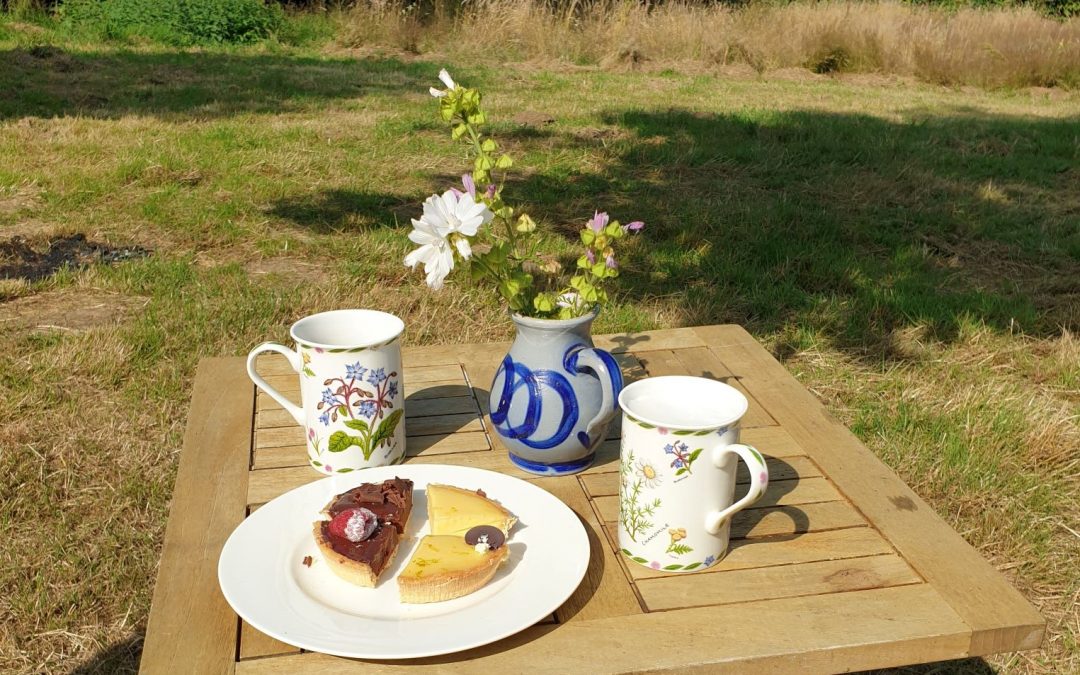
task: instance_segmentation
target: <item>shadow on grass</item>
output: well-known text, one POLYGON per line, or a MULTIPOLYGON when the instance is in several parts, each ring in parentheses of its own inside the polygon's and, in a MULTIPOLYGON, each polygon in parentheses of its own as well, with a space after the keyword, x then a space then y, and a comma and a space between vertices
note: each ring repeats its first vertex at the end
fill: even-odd
POLYGON ((216 118, 244 112, 267 113, 286 112, 308 106, 312 100, 360 98, 371 92, 422 92, 436 79, 437 67, 426 63, 407 63, 391 58, 317 58, 288 55, 183 51, 155 52, 68 52, 52 45, 25 49, 18 48, 0 51, 0 89, 6 93, 0 100, 0 119, 78 115, 109 120, 128 115, 150 115, 166 118, 216 118))
POLYGON ((88 660, 74 667, 70 672, 74 675, 107 675, 133 674, 138 673, 144 634, 140 633, 108 646, 101 650, 88 660))
POLYGON ((268 213, 320 234, 386 227, 392 227, 396 224, 408 226, 410 216, 419 215, 420 208, 417 201, 407 201, 396 195, 367 193, 349 190, 331 189, 310 194, 283 198, 275 203, 268 213))
MULTIPOLYGON (((1080 153, 1074 141, 1080 118, 1054 119, 961 114, 933 117, 917 112, 901 123, 870 116, 809 111, 712 114, 673 110, 610 112, 602 121, 630 133, 595 150, 605 156, 601 173, 564 176, 534 176, 511 186, 512 198, 530 201, 548 219, 576 223, 599 207, 624 220, 644 219, 649 225, 625 261, 620 292, 638 301, 660 296, 681 305, 688 324, 740 323, 757 332, 780 333, 794 350, 804 328, 828 335, 860 356, 901 357, 897 333, 915 325, 926 327, 935 339, 951 340, 969 319, 1042 337, 1080 328, 1080 153)), ((581 149, 584 138, 565 134, 555 145, 581 149)), ((565 234, 576 240, 575 226, 565 234)))

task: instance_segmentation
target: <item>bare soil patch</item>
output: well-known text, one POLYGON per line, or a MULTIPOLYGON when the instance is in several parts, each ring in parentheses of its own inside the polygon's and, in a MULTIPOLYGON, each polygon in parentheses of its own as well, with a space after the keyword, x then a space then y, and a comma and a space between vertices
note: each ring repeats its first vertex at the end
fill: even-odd
POLYGON ((115 247, 87 240, 84 234, 78 233, 49 241, 45 247, 34 247, 22 236, 15 236, 6 241, 0 242, 0 279, 21 279, 34 282, 48 277, 65 267, 83 267, 96 263, 110 264, 149 255, 150 251, 139 246, 115 247))
POLYGON ((0 332, 12 330, 49 330, 82 331, 101 326, 117 324, 136 311, 146 306, 150 299, 137 296, 127 296, 99 291, 73 292, 55 291, 24 297, 0 304, 0 332))

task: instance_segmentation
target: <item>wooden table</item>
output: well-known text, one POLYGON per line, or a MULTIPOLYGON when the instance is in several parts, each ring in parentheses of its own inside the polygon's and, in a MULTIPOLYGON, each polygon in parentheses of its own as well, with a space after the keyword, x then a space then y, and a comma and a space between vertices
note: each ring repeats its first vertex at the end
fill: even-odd
MULTIPOLYGON (((600 337, 595 342, 615 353, 629 382, 647 375, 690 374, 719 378, 741 389, 751 401, 741 437, 766 454, 772 478, 766 497, 734 520, 732 550, 722 562, 700 574, 669 575, 624 562, 616 552, 618 425, 591 469, 576 476, 537 479, 511 466, 484 416, 488 386, 507 344, 413 347, 404 351, 409 462, 452 463, 492 469, 529 479, 566 502, 583 520, 593 545, 589 571, 578 590, 552 617, 509 639, 458 654, 407 661, 354 661, 302 651, 263 635, 238 619, 219 592, 216 573, 218 554, 231 531, 257 506, 320 475, 307 466, 302 431, 284 411, 251 385, 240 358, 205 359, 198 371, 142 658, 143 672, 294 672, 477 671, 621 672, 665 669, 752 672, 838 672, 1039 648, 1046 623, 1030 604, 772 358, 747 332, 736 326, 709 326, 600 337)), ((266 356, 258 369, 285 394, 298 392, 298 379, 280 356, 266 356)))

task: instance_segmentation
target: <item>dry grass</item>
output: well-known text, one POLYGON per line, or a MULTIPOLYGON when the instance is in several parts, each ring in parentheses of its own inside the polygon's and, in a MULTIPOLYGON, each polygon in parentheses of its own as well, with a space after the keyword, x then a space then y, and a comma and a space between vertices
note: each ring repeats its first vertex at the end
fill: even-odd
POLYGON ((795 354, 786 365, 949 522, 969 540, 1036 605, 1050 625, 1043 652, 994 659, 1007 672, 1080 672, 1080 582, 1076 562, 1080 557, 1080 365, 1080 340, 1066 330, 1058 338, 1040 339, 998 334, 972 323, 950 345, 934 341, 918 326, 894 333, 890 353, 901 358, 885 369, 872 364, 882 354, 847 354, 824 342, 795 354))
MULTIPOLYGON (((869 87, 864 78, 700 77, 692 72, 630 73, 588 68, 534 68, 463 59, 352 58, 309 50, 281 54, 258 48, 187 52, 90 46, 37 56, 17 49, 1 71, 0 140, 0 238, 78 232, 110 244, 146 246, 155 254, 117 266, 64 271, 49 281, 0 285, 0 297, 19 322, 0 322, 0 644, 0 672, 131 672, 137 667, 195 368, 200 356, 240 354, 263 339, 285 340, 290 322, 313 311, 352 306, 378 307, 404 317, 410 344, 504 340, 511 330, 499 305, 463 281, 432 294, 402 266, 408 220, 424 197, 454 179, 461 153, 431 122, 434 102, 425 92, 444 62, 463 81, 483 87, 507 144, 528 171, 512 192, 548 225, 570 223, 597 205, 644 219, 650 227, 624 268, 619 295, 598 321, 597 333, 735 321, 792 355, 789 366, 1042 609, 1051 622, 1045 650, 991 659, 1009 672, 1043 675, 1080 669, 1077 551, 1077 408, 1080 404, 1077 231, 1075 116, 1080 95, 1057 90, 1058 96, 951 90, 909 82, 869 87), (40 329, 47 315, 107 294, 141 303, 80 330, 40 329), (505 124, 523 110, 551 123, 505 124)), ((966 670, 938 664, 920 672, 984 672, 978 663, 966 670)), ((554 236, 547 244, 568 255, 577 244, 554 236)))
POLYGON ((891 2, 836 1, 769 6, 754 5, 744 9, 673 2, 651 7, 645 4, 608 2, 574 3, 569 11, 556 9, 539 0, 477 0, 455 14, 439 7, 427 17, 397 1, 374 1, 358 5, 345 14, 339 40, 346 46, 388 46, 418 53, 436 51, 464 57, 527 60, 556 60, 579 64, 627 65, 634 68, 645 62, 691 61, 706 65, 747 64, 759 72, 799 66, 819 73, 870 72, 914 76, 936 83, 1000 87, 1076 85, 1080 82, 1080 17, 1065 21, 1052 20, 1029 8, 948 11, 891 2))

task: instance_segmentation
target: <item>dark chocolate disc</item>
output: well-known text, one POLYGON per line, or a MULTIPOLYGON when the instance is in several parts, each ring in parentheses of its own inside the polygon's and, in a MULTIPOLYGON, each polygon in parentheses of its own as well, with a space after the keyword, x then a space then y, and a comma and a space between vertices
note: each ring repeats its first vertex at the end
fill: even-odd
POLYGON ((502 546, 505 542, 505 537, 502 531, 495 527, 488 525, 480 525, 472 528, 467 531, 465 535, 465 542, 471 546, 475 546, 483 541, 487 545, 489 550, 495 550, 502 546))

